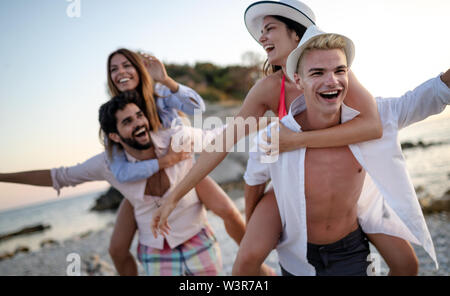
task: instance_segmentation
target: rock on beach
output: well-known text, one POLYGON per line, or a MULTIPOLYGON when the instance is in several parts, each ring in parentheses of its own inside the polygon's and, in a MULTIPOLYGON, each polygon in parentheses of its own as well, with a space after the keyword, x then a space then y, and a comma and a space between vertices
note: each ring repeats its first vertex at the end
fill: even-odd
POLYGON ((0 237, 0 241, 5 240, 18 236, 30 234, 38 232, 42 232, 46 230, 51 228, 51 226, 50 225, 38 224, 39 225, 34 225, 22 228, 20 230, 5 234, 1 234, 0 237))

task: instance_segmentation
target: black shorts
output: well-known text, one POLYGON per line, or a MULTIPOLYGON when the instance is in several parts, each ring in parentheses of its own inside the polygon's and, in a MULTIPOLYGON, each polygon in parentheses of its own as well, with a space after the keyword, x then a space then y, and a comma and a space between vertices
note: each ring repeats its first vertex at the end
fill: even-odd
MULTIPOLYGON (((369 244, 367 237, 360 227, 342 239, 334 243, 326 245, 317 245, 308 243, 307 252, 307 258, 309 263, 315 267, 317 276, 367 276, 367 269, 370 263, 367 259, 370 253, 369 244)), ((292 276, 292 275, 281 267, 282 275, 285 276, 292 276)))

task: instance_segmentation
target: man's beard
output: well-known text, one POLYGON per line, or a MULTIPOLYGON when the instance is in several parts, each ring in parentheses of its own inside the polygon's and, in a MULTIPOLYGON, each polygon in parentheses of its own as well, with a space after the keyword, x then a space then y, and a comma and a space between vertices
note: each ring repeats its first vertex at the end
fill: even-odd
MULTIPOLYGON (((151 141, 147 141, 149 142, 145 144, 141 144, 134 139, 132 138, 126 138, 122 137, 119 133, 119 136, 123 143, 124 143, 133 148, 137 150, 145 150, 150 148, 153 146, 151 141)), ((136 128, 136 130, 137 130, 142 127, 138 127, 140 128, 136 128)))

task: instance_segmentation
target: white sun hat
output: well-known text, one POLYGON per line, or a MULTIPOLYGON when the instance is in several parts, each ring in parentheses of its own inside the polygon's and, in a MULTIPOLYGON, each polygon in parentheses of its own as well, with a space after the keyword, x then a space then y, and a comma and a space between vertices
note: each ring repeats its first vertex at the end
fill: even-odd
POLYGON ((261 1, 255 2, 248 7, 245 12, 244 17, 245 24, 249 32, 255 40, 259 43, 259 38, 261 37, 261 33, 264 17, 270 15, 275 15, 284 17, 292 20, 302 25, 306 28, 316 23, 314 12, 305 4, 296 0, 281 0, 277 1, 261 1))
POLYGON ((346 44, 344 50, 346 55, 347 61, 347 67, 350 67, 353 61, 355 53, 355 48, 354 44, 351 39, 347 37, 340 34, 332 33, 327 33, 321 30, 316 26, 310 26, 306 31, 301 40, 297 48, 291 52, 287 59, 286 66, 286 73, 290 80, 294 82, 294 74, 297 70, 299 59, 302 53, 309 43, 320 36, 325 35, 336 35, 342 37, 345 41, 346 44))

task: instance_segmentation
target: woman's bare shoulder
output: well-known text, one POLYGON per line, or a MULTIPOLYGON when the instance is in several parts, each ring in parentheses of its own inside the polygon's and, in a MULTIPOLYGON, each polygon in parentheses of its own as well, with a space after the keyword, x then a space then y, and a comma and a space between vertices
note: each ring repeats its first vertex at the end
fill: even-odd
POLYGON ((264 88, 272 87, 281 86, 281 81, 282 75, 279 73, 282 71, 277 71, 279 72, 273 73, 260 79, 255 85, 261 84, 261 87, 266 87, 264 88))
POLYGON ((272 101, 273 97, 278 97, 280 88, 281 86, 281 77, 277 74, 279 73, 275 73, 264 77, 257 81, 250 91, 249 96, 250 94, 258 96, 261 100, 265 101, 268 99, 272 101))
POLYGON ((265 77, 256 82, 255 84, 248 93, 245 99, 239 115, 244 117, 251 116, 263 116, 267 110, 275 110, 278 103, 278 98, 281 85, 281 78, 277 77, 277 73, 270 75, 265 77))

